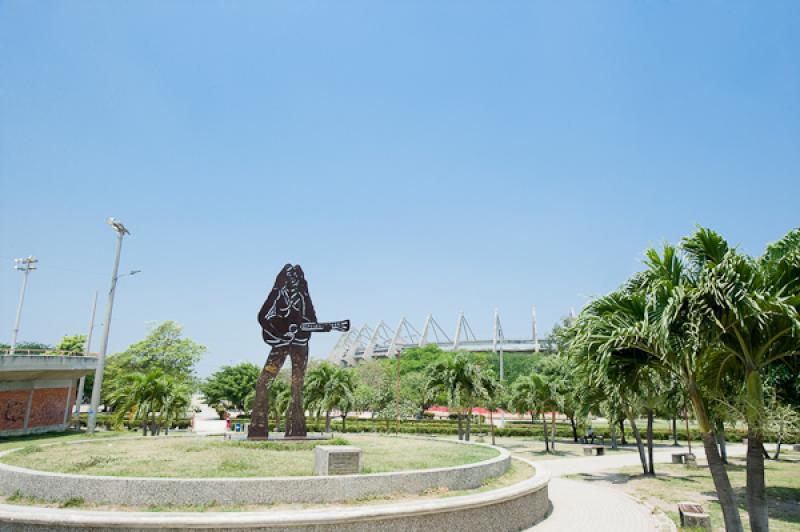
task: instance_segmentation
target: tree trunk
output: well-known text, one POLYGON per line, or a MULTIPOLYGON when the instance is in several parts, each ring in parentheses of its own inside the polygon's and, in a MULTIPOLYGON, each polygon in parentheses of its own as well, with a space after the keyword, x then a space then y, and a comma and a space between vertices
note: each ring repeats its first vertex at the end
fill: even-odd
POLYGON ((471 426, 472 410, 470 407, 466 416, 466 424, 465 437, 465 441, 470 441, 471 430, 471 426))
POLYGON ((547 422, 545 413, 543 412, 542 414, 543 426, 546 449, 546 453, 550 453, 550 446, 549 439, 547 422))
POLYGON ((719 450, 722 462, 727 465, 728 464, 726 443, 726 436, 725 432, 724 423, 719 420, 716 424, 716 428, 715 433, 719 448, 719 450))
POLYGON ((743 528, 733 490, 727 472, 718 452, 718 447, 711 429, 711 425, 705 405, 695 382, 690 377, 687 382, 688 394, 693 406, 702 438, 707 460, 723 514, 726 532, 742 532, 743 528))
POLYGON ((765 459, 771 459, 771 458, 765 447, 762 442, 762 454, 765 459))
POLYGON ((617 449, 617 439, 616 435, 617 431, 616 423, 610 423, 609 425, 610 433, 612 444, 612 449, 617 449))
POLYGON ((649 463, 648 468, 648 475, 655 475, 654 463, 653 450, 653 428, 654 414, 652 409, 648 409, 647 414, 647 436, 648 458, 649 463))
POLYGON ((645 454, 644 447, 640 434, 633 415, 629 415, 629 420, 636 442, 641 464, 643 468, 643 472, 646 476, 648 473, 648 468, 647 459, 645 454))
POLYGON ((573 435, 573 441, 574 443, 578 443, 578 439, 576 423, 575 422, 574 415, 570 415, 572 416, 569 416, 570 421, 573 435))
POLYGON ((495 444, 495 429, 493 421, 493 411, 491 408, 489 411, 490 426, 491 434, 492 445, 494 446, 495 444))
POLYGON ((342 417, 342 432, 345 433, 347 432, 346 425, 346 420, 347 416, 345 413, 342 417))
POLYGON ((781 447, 782 442, 780 436, 777 440, 776 451, 773 460, 778 460, 780 455, 781 447))
POLYGON ((143 435, 145 438, 148 434, 148 422, 145 420, 142 425, 143 435))
POLYGON ((463 435, 462 418, 462 414, 459 412, 457 415, 457 422, 458 426, 457 430, 458 434, 458 440, 463 440, 463 435))
POLYGON ((758 371, 748 371, 745 378, 747 400, 745 413, 748 424, 748 439, 746 481, 747 507, 751 532, 765 532, 769 530, 768 517, 768 512, 765 477, 763 438, 759 425, 764 416, 763 399, 763 391, 761 377, 758 371))
POLYGON ((619 425, 621 434, 621 445, 627 445, 627 443, 625 434, 624 419, 620 419, 619 421, 619 425))
POLYGON ((330 410, 326 410, 325 421, 325 433, 329 433, 331 432, 330 427, 331 429, 331 412, 330 410))
POLYGON ((762 435, 755 430, 748 428, 746 485, 747 505, 750 527, 753 532, 768 532, 768 521, 766 491, 764 476, 764 459, 762 435))
POLYGON ((552 420, 552 425, 551 432, 552 430, 551 446, 554 452, 556 448, 556 416, 554 411, 552 414, 551 422, 552 420))
POLYGON ((677 429, 677 416, 673 414, 672 421, 673 446, 675 446, 675 447, 679 446, 678 440, 677 429))

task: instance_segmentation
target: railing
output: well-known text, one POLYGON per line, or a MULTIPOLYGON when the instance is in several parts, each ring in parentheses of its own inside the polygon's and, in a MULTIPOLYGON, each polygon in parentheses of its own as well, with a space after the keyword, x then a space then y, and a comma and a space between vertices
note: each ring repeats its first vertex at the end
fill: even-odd
MULTIPOLYGON (((82 351, 70 351, 51 349, 37 349, 15 348, 14 355, 39 356, 55 356, 78 357, 90 356, 91 357, 97 357, 98 353, 88 353, 88 355, 82 351)), ((0 356, 10 355, 11 351, 10 347, 0 348, 0 356)))

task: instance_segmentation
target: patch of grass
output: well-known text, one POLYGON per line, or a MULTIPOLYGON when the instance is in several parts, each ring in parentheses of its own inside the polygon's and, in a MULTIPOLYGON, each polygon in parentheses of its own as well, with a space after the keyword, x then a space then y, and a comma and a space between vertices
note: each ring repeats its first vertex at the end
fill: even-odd
POLYGON ((40 445, 28 445, 16 452, 19 454, 23 455, 27 455, 40 452, 42 451, 42 449, 40 445))
POLYGON ((313 474, 314 448, 318 445, 355 445, 363 450, 363 472, 371 473, 455 466, 488 459, 497 456, 497 451, 488 447, 461 445, 443 440, 424 439, 364 434, 349 434, 347 438, 299 442, 263 441, 256 442, 238 441, 223 441, 218 437, 196 438, 177 437, 161 438, 141 438, 113 441, 101 440, 73 445, 42 446, 42 451, 34 454, 12 453, 0 459, 4 463, 38 470, 108 476, 199 478, 232 477, 306 476, 313 474))
POLYGON ((68 508, 81 507, 86 503, 82 497, 72 497, 61 503, 60 508, 68 508))
MULTIPOLYGON (((567 477, 592 482, 602 482, 609 483, 661 509, 678 525, 677 502, 692 501, 701 504, 710 515, 715 530, 721 530, 724 522, 711 475, 707 467, 687 468, 683 465, 657 464, 657 477, 645 477, 637 467, 628 467, 609 473, 571 475, 567 477)), ((800 453, 787 455, 779 461, 767 460, 765 466, 770 530, 779 532, 798 531, 800 525, 800 453)), ((746 464, 744 458, 733 458, 727 468, 743 524, 747 527, 746 496, 746 464)))
POLYGON ((311 450, 320 445, 328 445, 341 446, 352 445, 349 441, 340 437, 324 440, 300 441, 296 442, 290 441, 285 442, 279 441, 250 441, 244 440, 228 442, 217 442, 216 446, 228 448, 234 446, 252 449, 263 449, 277 451, 304 451, 311 450))
POLYGON ((88 469, 96 468, 100 468, 112 465, 122 460, 118 457, 113 456, 91 455, 85 459, 76 462, 70 465, 66 470, 66 472, 82 472, 88 469))

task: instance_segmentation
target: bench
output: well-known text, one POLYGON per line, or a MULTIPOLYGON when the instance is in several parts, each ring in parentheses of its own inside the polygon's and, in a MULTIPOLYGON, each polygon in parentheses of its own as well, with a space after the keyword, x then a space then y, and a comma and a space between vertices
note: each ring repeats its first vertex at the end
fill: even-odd
POLYGON ((605 448, 601 445, 588 445, 583 447, 584 455, 588 455, 590 456, 594 454, 598 456, 603 456, 605 448))
POLYGON ((699 528, 705 530, 712 530, 710 517, 709 513, 705 513, 703 507, 699 504, 688 502, 680 502, 678 506, 681 527, 686 528, 699 528))
POLYGON ((677 464, 696 465, 696 456, 692 453, 685 452, 681 453, 672 453, 672 463, 677 464))

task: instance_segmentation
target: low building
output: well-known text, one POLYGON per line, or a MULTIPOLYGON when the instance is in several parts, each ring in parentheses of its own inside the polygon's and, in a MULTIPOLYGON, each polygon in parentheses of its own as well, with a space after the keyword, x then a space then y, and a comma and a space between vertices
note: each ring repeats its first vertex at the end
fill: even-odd
POLYGON ((80 377, 94 373, 97 363, 96 357, 31 355, 1 355, 0 360, 0 437, 40 432, 66 430, 76 396, 80 377))

